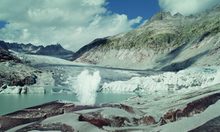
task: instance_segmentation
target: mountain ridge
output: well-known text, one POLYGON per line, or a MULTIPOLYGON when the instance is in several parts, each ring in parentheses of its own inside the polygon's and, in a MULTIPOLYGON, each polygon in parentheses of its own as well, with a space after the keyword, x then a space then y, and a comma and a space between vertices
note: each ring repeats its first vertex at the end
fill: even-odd
POLYGON ((7 50, 12 50, 16 52, 28 54, 40 55, 44 55, 51 56, 68 60, 74 54, 75 53, 69 50, 64 49, 60 44, 43 46, 42 45, 38 46, 36 46, 32 44, 29 43, 29 44, 10 43, 4 41, 0 41, 0 47, 7 50))
POLYGON ((172 16, 169 12, 159 12, 141 27, 130 32, 109 37, 106 37, 104 42, 100 39, 99 39, 90 43, 89 45, 97 45, 93 47, 87 45, 83 47, 79 50, 80 54, 77 55, 77 51, 72 60, 76 62, 90 63, 103 66, 114 67, 126 68, 145 69, 154 69, 161 70, 176 71, 184 69, 190 66, 196 66, 219 65, 219 63, 213 60, 217 60, 220 58, 219 54, 220 44, 219 38, 220 34, 220 6, 216 6, 208 11, 196 15, 184 16, 178 13, 172 16))

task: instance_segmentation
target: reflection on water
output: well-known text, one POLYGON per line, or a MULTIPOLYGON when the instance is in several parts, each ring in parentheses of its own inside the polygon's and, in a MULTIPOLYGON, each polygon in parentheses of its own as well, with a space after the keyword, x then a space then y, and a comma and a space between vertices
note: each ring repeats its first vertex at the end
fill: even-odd
MULTIPOLYGON (((74 94, 64 94, 61 93, 57 94, 48 94, 42 95, 38 94, 26 95, 19 95, 13 94, 15 95, 10 94, 10 95, 5 94, 1 94, 0 97, 0 106, 1 104, 0 111, 0 115, 6 114, 9 113, 22 109, 30 107, 41 104, 52 101, 59 100, 73 101, 76 102, 77 100, 76 95, 74 94)), ((96 104, 105 103, 116 103, 125 100, 133 95, 134 94, 121 94, 103 93, 98 93, 96 99, 96 104)))

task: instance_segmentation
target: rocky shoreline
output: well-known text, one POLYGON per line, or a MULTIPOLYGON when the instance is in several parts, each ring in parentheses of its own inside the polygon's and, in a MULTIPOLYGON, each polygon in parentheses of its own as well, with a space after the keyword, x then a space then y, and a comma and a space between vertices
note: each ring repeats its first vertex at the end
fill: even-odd
MULTIPOLYGON (((192 101, 188 103, 185 107, 181 109, 177 108, 175 109, 173 108, 168 111, 158 120, 154 117, 133 106, 125 104, 102 104, 94 106, 87 106, 79 105, 72 103, 68 103, 60 101, 56 101, 25 109, 14 112, 0 117, 1 131, 6 131, 6 130, 19 132, 35 130, 46 131, 77 131, 84 128, 81 127, 86 124, 90 127, 96 130, 101 131, 117 130, 126 131, 130 131, 134 126, 136 130, 146 130, 147 128, 152 130, 158 127, 164 126, 167 124, 182 120, 183 119, 192 117, 196 115, 199 115, 205 111, 211 106, 218 102, 220 98, 220 92, 212 94, 206 96, 192 101), (17 127, 22 125, 22 127, 17 127)), ((211 128, 213 127, 209 125, 205 124, 191 131, 202 131, 204 127, 208 128, 211 130, 218 130, 220 127, 211 128)), ((215 121, 220 118, 216 118, 207 123, 215 122, 215 126, 219 126, 219 121, 215 121)))

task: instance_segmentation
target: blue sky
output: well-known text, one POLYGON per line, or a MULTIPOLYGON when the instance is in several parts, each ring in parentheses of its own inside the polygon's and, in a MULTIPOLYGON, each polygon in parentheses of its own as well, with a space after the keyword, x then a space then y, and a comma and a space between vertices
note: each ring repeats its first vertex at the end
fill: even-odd
POLYGON ((1 21, 0 19, 0 28, 4 27, 7 23, 5 21, 1 21))
POLYGON ((107 9, 112 10, 110 11, 115 12, 121 14, 127 14, 129 19, 133 19, 139 16, 143 17, 143 19, 147 19, 155 14, 155 13, 160 11, 160 9, 159 5, 158 0, 108 0, 107 9))

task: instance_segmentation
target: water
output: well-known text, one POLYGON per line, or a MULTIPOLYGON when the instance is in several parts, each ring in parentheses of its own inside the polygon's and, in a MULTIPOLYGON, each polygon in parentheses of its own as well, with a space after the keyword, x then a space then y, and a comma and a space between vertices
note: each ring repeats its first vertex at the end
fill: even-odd
POLYGON ((53 92, 49 92, 43 95, 38 94, 26 95, 18 95, 14 94, 8 95, 0 94, 0 115, 3 115, 9 113, 26 108, 53 101, 60 100, 72 101, 77 102, 81 102, 88 95, 87 92, 82 92, 80 93, 78 88, 78 95, 71 92, 73 85, 77 86, 77 83, 73 83, 74 81, 67 82, 70 77, 76 81, 80 74, 87 69, 90 72, 85 74, 88 75, 87 80, 84 80, 84 76, 81 78, 82 82, 80 83, 85 83, 82 91, 88 90, 87 86, 93 85, 92 91, 90 91, 93 99, 92 102, 86 102, 90 99, 86 98, 85 104, 94 104, 94 101, 96 104, 105 103, 115 103, 120 102, 134 95, 135 94, 130 94, 126 93, 122 94, 108 93, 96 93, 97 87, 105 82, 109 82, 119 80, 128 80, 132 77, 150 73, 147 71, 142 71, 128 70, 105 68, 92 67, 68 66, 62 65, 58 66, 56 65, 52 66, 45 65, 47 66, 37 67, 43 70, 53 71, 54 75, 55 81, 55 86, 49 86, 53 92), (94 80, 97 83, 93 83, 94 80), (100 76, 102 78, 99 78, 99 74, 100 76), (90 80, 90 82, 87 81, 90 80))
MULTIPOLYGON (((22 95, 15 95, 17 94, 11 95, 4 94, 0 95, 0 106, 1 104, 0 111, 0 115, 3 115, 9 113, 26 108, 38 105, 49 102, 59 100, 64 100, 69 101, 78 102, 77 98, 75 94, 69 94, 61 93, 57 94, 56 93, 52 94, 46 94, 42 95, 40 94, 22 95)), ((103 93, 97 93, 96 102, 96 104, 107 103, 116 103, 125 100, 130 97, 134 95, 132 94, 121 94, 103 93)))

